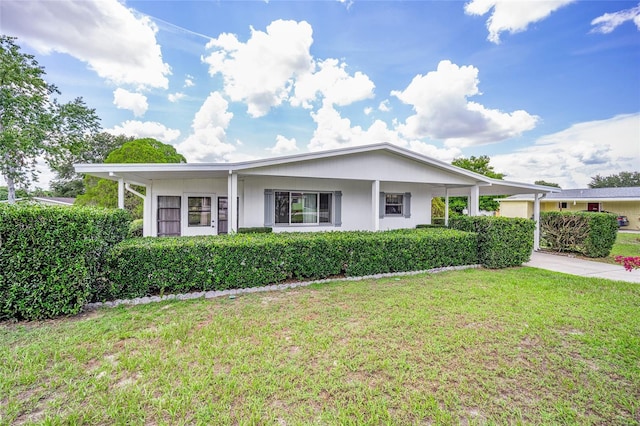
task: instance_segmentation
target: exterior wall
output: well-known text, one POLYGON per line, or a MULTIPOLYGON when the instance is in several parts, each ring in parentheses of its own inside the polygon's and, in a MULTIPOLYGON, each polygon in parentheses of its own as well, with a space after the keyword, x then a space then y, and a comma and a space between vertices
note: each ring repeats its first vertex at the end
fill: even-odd
POLYGON ((500 202, 500 208, 499 213, 501 217, 516 218, 529 218, 533 216, 533 202, 527 201, 510 201, 506 202, 500 202))
MULTIPOLYGON (((630 225, 621 229, 640 230, 640 200, 637 201, 605 201, 601 202, 601 210, 610 212, 621 215, 627 216, 630 225)), ((501 202, 500 211, 500 215, 505 217, 530 217, 533 213, 533 201, 513 201, 511 202, 501 202), (527 209, 525 216, 524 204, 527 209)), ((588 202, 598 202, 594 200, 590 201, 589 200, 581 201, 576 200, 574 205, 574 201, 567 201, 567 208, 560 209, 558 201, 551 201, 541 202, 541 211, 561 211, 577 212, 587 210, 588 202)))
MULTIPOLYGON (((240 219, 241 226, 252 227, 264 226, 264 189, 285 190, 316 191, 342 191, 341 226, 337 227, 333 225, 321 226, 314 225, 300 226, 274 225, 273 232, 299 232, 369 230, 374 230, 374 213, 372 209, 371 182, 346 180, 302 178, 268 177, 244 177, 244 188, 243 195, 246 207, 240 219)), ((419 184, 380 183, 380 191, 387 192, 411 192, 411 218, 397 217, 380 219, 380 229, 412 228, 419 224, 430 223, 431 195, 428 186, 419 184)))

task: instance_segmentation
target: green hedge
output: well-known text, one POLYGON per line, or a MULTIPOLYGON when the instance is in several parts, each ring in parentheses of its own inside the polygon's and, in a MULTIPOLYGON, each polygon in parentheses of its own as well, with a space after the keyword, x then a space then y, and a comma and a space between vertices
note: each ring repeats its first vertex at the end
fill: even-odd
POLYGON ((146 238, 126 241, 114 247, 109 256, 110 281, 112 286, 108 299, 138 297, 156 294, 217 290, 263 286, 291 279, 319 279, 341 274, 356 276, 380 273, 419 270, 477 263, 477 242, 475 234, 444 229, 378 232, 281 233, 277 234, 240 234, 214 237, 176 238, 146 238))
POLYGON ((615 242, 618 229, 617 216, 609 213, 579 212, 542 212, 540 216, 541 224, 541 242, 543 246, 556 251, 568 251, 581 253, 588 257, 598 258, 608 256, 615 242))
POLYGON ((241 234, 248 234, 265 233, 269 233, 273 232, 271 227, 242 227, 238 229, 238 233, 241 234))
POLYGON ((449 224, 450 228, 471 232, 476 232, 478 236, 478 257, 479 263, 488 268, 502 268, 521 265, 529 260, 533 249, 533 243, 535 223, 530 219, 481 216, 458 216, 450 218, 449 224))
POLYGON ((105 210, 71 207, 56 207, 33 205, 1 205, 0 210, 0 319, 42 319, 79 312, 84 304, 100 291, 106 281, 103 269, 106 255, 110 248, 124 239, 128 232, 130 217, 127 212, 119 210, 105 210))

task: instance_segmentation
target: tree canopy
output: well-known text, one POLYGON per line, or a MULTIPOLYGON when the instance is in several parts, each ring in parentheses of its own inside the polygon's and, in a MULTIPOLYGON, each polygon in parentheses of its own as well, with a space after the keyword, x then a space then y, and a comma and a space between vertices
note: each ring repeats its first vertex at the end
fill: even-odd
POLYGON ((32 182, 37 180, 36 166, 38 159, 42 158, 54 169, 67 158, 82 149, 86 134, 98 132, 99 120, 94 110, 87 107, 82 99, 78 98, 66 104, 61 104, 52 96, 60 93, 55 86, 46 82, 44 78, 45 72, 32 55, 22 53, 14 38, 0 35, 0 172, 7 183, 8 199, 10 203, 15 202, 15 190, 16 184, 26 187, 32 182))
MULTIPOLYGON (((117 163, 186 163, 185 157, 178 153, 174 147, 151 138, 131 140, 109 153, 104 162, 112 164, 117 163)), ((85 193, 77 197, 76 204, 112 208, 117 208, 118 191, 116 182, 109 180, 85 176, 85 193)), ((142 218, 142 199, 126 191, 125 198, 125 208, 130 211, 135 218, 142 218)), ((136 191, 144 194, 144 188, 135 187, 136 191)))
POLYGON ((548 182, 547 182, 543 180, 538 180, 533 183, 537 185, 547 186, 551 187, 560 188, 560 185, 556 183, 548 182))
MULTIPOLYGON (((468 158, 460 157, 453 160, 452 165, 492 178, 502 180, 506 174, 496 172, 490 164, 490 157, 483 155, 479 157, 472 156, 468 158)), ((479 206, 480 210, 491 211, 496 211, 499 207, 499 203, 494 199, 500 196, 481 196, 479 199, 479 206)), ((449 201, 449 208, 452 213, 457 214, 463 214, 463 210, 467 207, 467 197, 452 197, 449 201)))
POLYGON ((624 171, 619 173, 603 177, 599 175, 594 176, 588 186, 591 188, 600 188, 623 187, 635 187, 640 186, 640 172, 630 172, 624 171))

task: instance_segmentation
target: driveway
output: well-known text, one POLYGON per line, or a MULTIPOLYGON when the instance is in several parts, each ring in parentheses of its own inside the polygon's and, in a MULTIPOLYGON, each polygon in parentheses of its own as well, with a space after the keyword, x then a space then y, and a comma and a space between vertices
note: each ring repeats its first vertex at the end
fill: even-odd
POLYGON ((594 277, 629 282, 640 283, 640 269, 627 272, 622 265, 605 263, 580 259, 578 258, 541 252, 533 252, 530 261, 523 265, 527 266, 586 277, 594 277))

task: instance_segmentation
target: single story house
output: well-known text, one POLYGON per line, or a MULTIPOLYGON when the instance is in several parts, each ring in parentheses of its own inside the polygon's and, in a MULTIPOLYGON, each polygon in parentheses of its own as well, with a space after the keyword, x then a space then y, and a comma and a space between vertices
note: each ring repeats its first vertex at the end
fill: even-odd
POLYGON ((74 169, 78 172, 119 182, 119 207, 124 207, 124 191, 133 192, 144 200, 144 236, 214 235, 237 231, 238 227, 272 227, 275 232, 298 231, 362 230, 371 231, 408 228, 431 223, 431 201, 433 197, 444 197, 447 204, 449 196, 467 196, 469 201, 469 215, 478 215, 479 195, 508 195, 525 193, 537 196, 558 190, 550 187, 492 179, 388 143, 377 144, 234 163, 150 164, 77 164, 74 169), (134 191, 130 184, 146 187, 144 195, 134 191))
MULTIPOLYGON (((540 199, 541 211, 606 211, 627 217, 629 222, 627 229, 640 229, 640 187, 622 187, 616 188, 567 189, 554 193, 547 193, 540 199)), ((534 196, 530 194, 519 194, 506 198, 497 200, 500 204, 500 215, 506 217, 533 217, 534 196)))

